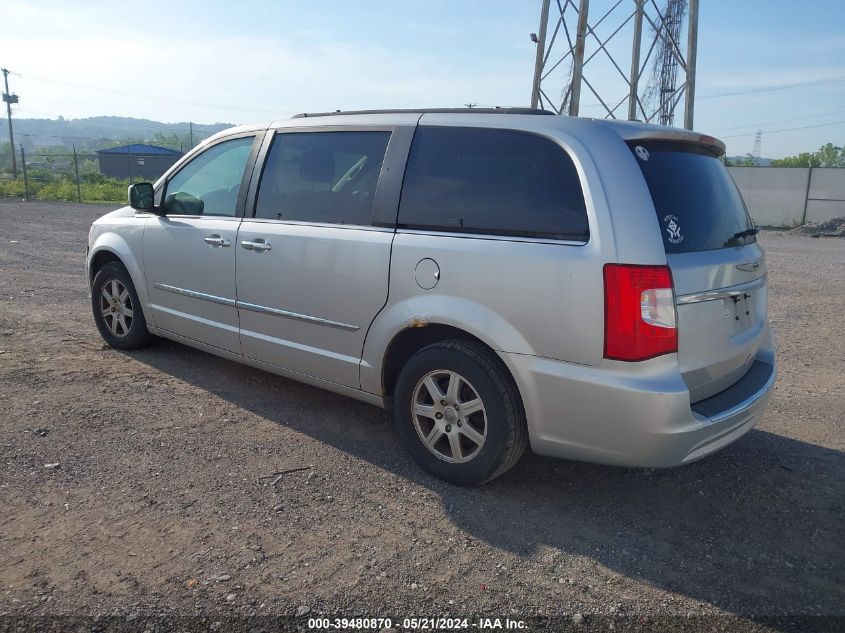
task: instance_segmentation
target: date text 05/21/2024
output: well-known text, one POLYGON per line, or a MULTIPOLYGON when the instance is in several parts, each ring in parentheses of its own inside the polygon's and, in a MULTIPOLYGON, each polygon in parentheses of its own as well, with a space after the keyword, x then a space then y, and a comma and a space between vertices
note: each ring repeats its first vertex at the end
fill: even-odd
POLYGON ((308 630, 371 630, 380 631, 393 628, 408 630, 465 630, 469 629, 490 630, 523 630, 527 628, 525 621, 506 618, 485 618, 471 619, 467 618, 413 617, 399 619, 371 617, 347 618, 318 618, 308 618, 307 624, 308 630))

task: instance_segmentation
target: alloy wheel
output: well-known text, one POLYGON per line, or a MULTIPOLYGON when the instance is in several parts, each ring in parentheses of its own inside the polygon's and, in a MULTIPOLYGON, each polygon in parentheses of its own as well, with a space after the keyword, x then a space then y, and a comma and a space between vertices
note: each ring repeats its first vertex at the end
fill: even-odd
POLYGON ((485 407, 478 393, 468 380, 456 372, 448 370, 437 370, 428 373, 418 382, 413 393, 412 406, 412 417, 416 431, 426 448, 439 458, 451 463, 466 463, 477 455, 485 443, 488 425, 485 407))
POLYGON ((108 280, 101 286, 100 299, 100 308, 103 321, 112 335, 119 338, 124 338, 128 334, 132 324, 134 314, 131 296, 127 288, 120 280, 112 278, 108 280))

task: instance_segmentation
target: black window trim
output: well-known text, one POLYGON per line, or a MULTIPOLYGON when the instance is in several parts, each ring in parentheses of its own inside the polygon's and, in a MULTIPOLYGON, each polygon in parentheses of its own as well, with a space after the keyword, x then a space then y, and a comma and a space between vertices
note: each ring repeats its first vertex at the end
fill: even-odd
MULTIPOLYGON (((591 242, 593 231, 590 219, 588 193, 588 189, 584 186, 575 156, 556 138, 547 134, 517 128, 470 125, 423 125, 416 125, 415 132, 422 128, 449 128, 483 130, 499 130, 515 132, 538 137, 552 142, 570 159, 576 171, 584 200, 588 231, 587 237, 560 234, 488 229, 481 231, 477 228, 441 227, 426 225, 399 223, 399 202, 396 207, 396 228, 399 233, 423 234, 449 237, 550 244, 573 246, 585 246, 591 242)), ((410 158, 410 145, 404 167, 406 171, 410 158)))
POLYGON ((444 229, 398 225, 396 233, 407 234, 428 235, 442 237, 448 237, 462 239, 476 239, 494 241, 574 246, 586 246, 591 239, 575 239, 551 237, 547 234, 515 235, 513 231, 489 232, 480 233, 476 230, 468 229, 462 232, 450 229, 444 229))
POLYGON ((267 223, 334 228, 352 230, 372 230, 382 232, 395 232, 395 223, 403 174, 415 126, 406 124, 357 124, 355 125, 313 125, 289 127, 282 126, 269 129, 262 143, 253 170, 253 177, 250 184, 243 220, 252 223, 267 223), (370 224, 343 224, 311 221, 259 218, 255 216, 258 196, 258 192, 269 152, 277 135, 296 133, 324 133, 327 132, 386 132, 390 134, 375 193, 370 224))
POLYGON ((163 182, 154 195, 158 195, 161 191, 160 204, 163 205, 166 198, 167 187, 173 178, 197 158, 213 148, 225 142, 242 138, 253 137, 253 142, 244 167, 234 216, 211 215, 164 214, 160 217, 187 219, 202 219, 233 220, 240 221, 243 217, 250 183, 254 169, 255 162, 265 135, 265 130, 244 131, 221 137, 197 151, 186 154, 186 160, 176 164, 177 168, 166 174, 163 182))

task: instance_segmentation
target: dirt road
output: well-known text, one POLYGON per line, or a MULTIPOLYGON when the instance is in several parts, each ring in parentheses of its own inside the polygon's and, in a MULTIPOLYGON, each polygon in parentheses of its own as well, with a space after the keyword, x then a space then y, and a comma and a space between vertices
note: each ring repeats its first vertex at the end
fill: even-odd
POLYGON ((845 241, 771 233, 761 235, 770 266, 770 314, 779 344, 779 377, 770 410, 758 428, 723 452, 687 467, 666 471, 633 470, 546 459, 529 454, 507 475, 480 489, 458 489, 425 475, 403 452, 383 411, 164 341, 140 352, 123 353, 104 347, 92 323, 82 270, 89 222, 110 208, 90 205, 0 202, 0 615, 133 613, 140 610, 219 615, 318 613, 387 615, 490 614, 604 617, 731 614, 735 616, 845 614, 845 394, 845 241), (273 487, 261 476, 297 467, 273 487))

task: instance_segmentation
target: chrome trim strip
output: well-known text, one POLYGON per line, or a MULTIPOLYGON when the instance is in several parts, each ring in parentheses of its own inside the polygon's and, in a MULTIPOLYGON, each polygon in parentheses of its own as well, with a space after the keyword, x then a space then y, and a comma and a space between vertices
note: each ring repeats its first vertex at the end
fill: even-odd
POLYGON ((348 331, 356 331, 360 329, 359 326, 344 323, 313 316, 300 314, 279 309, 240 301, 236 301, 237 308, 264 314, 268 314, 272 315, 335 328, 348 331))
POLYGON ((677 296, 676 305, 683 305, 723 299, 743 295, 746 291, 758 288, 764 285, 767 275, 763 276, 753 281, 738 285, 725 288, 677 296))
POLYGON ((750 408, 770 391, 773 386, 776 379, 776 370, 773 365, 770 377, 761 389, 757 392, 738 404, 709 418, 713 422, 720 422, 742 413, 750 408))
POLYGON ((233 307, 241 308, 250 311, 303 321, 349 331, 357 331, 361 327, 353 325, 313 316, 296 313, 251 303, 228 299, 214 295, 199 292, 159 283, 155 283, 154 288, 180 295, 233 307))
POLYGON ((154 287, 161 290, 188 297, 203 300, 228 306, 235 307, 237 301, 226 298, 191 290, 181 288, 160 283, 155 283, 154 287))
POLYGON ((749 262, 744 263, 736 265, 736 269, 746 272, 753 272, 759 269, 762 262, 762 258, 755 261, 749 262))

